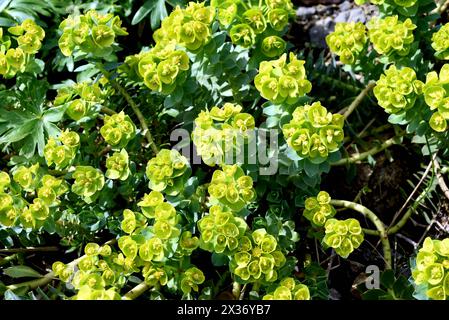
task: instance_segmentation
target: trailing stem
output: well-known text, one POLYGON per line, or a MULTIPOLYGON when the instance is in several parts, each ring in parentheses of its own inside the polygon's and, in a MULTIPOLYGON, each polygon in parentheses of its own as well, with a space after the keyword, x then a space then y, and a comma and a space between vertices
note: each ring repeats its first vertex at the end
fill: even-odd
POLYGON ((340 166, 361 161, 382 151, 392 146, 392 145, 400 143, 400 141, 401 137, 395 136, 383 142, 382 144, 375 147, 367 151, 362 153, 358 153, 351 156, 350 157, 341 159, 338 161, 331 163, 331 166, 340 166))
POLYGON ((350 105, 347 109, 343 115, 346 120, 356 108, 360 105, 363 100, 371 90, 375 87, 376 83, 374 82, 369 82, 367 85, 360 93, 350 105))
POLYGON ((42 252, 54 252, 59 251, 59 248, 54 246, 49 246, 45 247, 32 247, 20 248, 16 248, 0 249, 0 253, 23 253, 42 252))
POLYGON ((376 214, 367 208, 359 204, 352 202, 344 200, 331 200, 331 204, 335 206, 348 208, 358 212, 362 214, 372 222, 375 226, 379 234, 383 249, 383 253, 385 264, 386 269, 392 269, 392 257, 391 248, 387 233, 383 222, 378 218, 376 214))
POLYGON ((122 297, 122 300, 133 300, 140 296, 141 295, 151 287, 144 281, 143 281, 128 292, 122 297))
MULTIPOLYGON (((159 151, 155 143, 151 133, 146 122, 145 118, 137 105, 132 98, 128 93, 116 80, 112 78, 110 73, 101 65, 97 65, 97 67, 109 82, 115 90, 116 89, 124 97, 133 110, 138 119, 143 130, 143 132, 151 148, 156 155, 159 151)), ((105 111, 109 112, 113 110, 105 108, 105 111)))

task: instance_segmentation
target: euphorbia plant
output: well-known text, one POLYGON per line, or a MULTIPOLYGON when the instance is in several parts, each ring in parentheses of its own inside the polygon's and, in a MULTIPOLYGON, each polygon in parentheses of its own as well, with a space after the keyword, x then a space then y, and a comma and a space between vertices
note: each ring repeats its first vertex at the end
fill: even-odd
MULTIPOLYGON (((53 261, 52 270, 42 280, 8 285, 9 292, 46 285, 53 280, 61 297, 69 299, 134 299, 140 296, 148 298, 213 299, 232 286, 234 298, 246 298, 250 286, 250 298, 307 300, 320 297, 310 276, 310 243, 344 260, 362 248, 369 237, 381 240, 382 269, 394 269, 389 237, 405 225, 416 208, 414 204, 399 220, 388 226, 371 210, 355 201, 340 200, 320 186, 322 176, 336 166, 363 160, 385 149, 407 134, 425 143, 432 162, 446 151, 449 71, 448 64, 436 65, 434 58, 447 60, 447 28, 435 25, 432 1, 369 1, 381 6, 380 15, 364 23, 338 23, 326 41, 336 60, 365 87, 348 107, 339 113, 334 104, 314 99, 316 74, 305 57, 294 50, 285 37, 294 12, 291 0, 226 0, 177 5, 147 40, 151 45, 132 52, 119 44, 129 35, 118 14, 94 10, 74 12, 58 24, 58 51, 65 61, 85 64, 76 68, 77 79, 48 86, 40 77, 44 75, 35 56, 45 47, 44 29, 29 19, 0 33, 0 74, 9 81, 1 92, 6 104, 0 118, 0 142, 11 155, 8 164, 0 174, 0 229, 16 244, 43 243, 49 234, 59 237, 62 245, 77 253, 76 260, 53 261), (387 113, 398 134, 374 149, 344 158, 342 145, 353 135, 350 116, 372 89, 380 110, 387 113), (267 175, 261 161, 264 157, 276 161, 276 169, 267 175), (184 134, 177 148, 170 145, 170 130, 176 138, 184 134), (263 136, 269 131, 270 148, 264 148, 263 136), (192 161, 196 154, 205 165, 192 161), (339 211, 350 208, 349 218, 339 211), (211 264, 220 272, 208 272, 211 264)), ((427 239, 412 268, 417 291, 432 299, 446 299, 447 242, 427 239)))

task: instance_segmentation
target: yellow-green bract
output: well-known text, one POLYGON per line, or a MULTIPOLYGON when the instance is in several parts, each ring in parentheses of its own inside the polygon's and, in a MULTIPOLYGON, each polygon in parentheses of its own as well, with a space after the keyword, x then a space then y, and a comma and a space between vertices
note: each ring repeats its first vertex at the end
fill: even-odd
POLYGON ((239 104, 225 103, 221 109, 215 106, 209 111, 201 111, 195 120, 195 127, 192 133, 192 139, 198 154, 208 166, 220 165, 226 162, 227 157, 238 155, 242 152, 244 144, 250 141, 252 136, 248 134, 251 130, 255 128, 255 120, 250 114, 241 112, 242 108, 239 104))
POLYGON ((261 62, 258 73, 254 80, 255 85, 262 97, 277 104, 285 103, 288 104, 293 104, 298 101, 298 99, 311 91, 312 87, 311 83, 307 80, 304 65, 306 61, 298 60, 294 53, 289 53, 289 61, 287 64, 287 54, 283 54, 279 59, 275 60, 261 62))
POLYGON ((60 106, 67 105, 66 114, 70 119, 77 121, 82 119, 97 106, 101 105, 104 101, 106 93, 100 86, 100 83, 104 83, 104 77, 98 82, 93 83, 89 81, 86 81, 69 86, 63 87, 57 90, 57 95, 54 101, 54 106, 60 106))
POLYGON ((335 215, 336 211, 334 207, 330 203, 331 199, 328 193, 324 191, 320 191, 316 197, 310 197, 305 200, 305 209, 303 214, 306 219, 310 221, 313 225, 318 226, 324 226, 327 220, 335 215))
POLYGON ((449 24, 445 24, 436 32, 432 35, 432 45, 431 43, 432 48, 436 51, 434 56, 438 58, 438 59, 447 60, 449 59, 449 24))
POLYGON ((211 5, 217 8, 217 19, 224 28, 228 31, 232 42, 237 45, 247 48, 255 47, 260 48, 262 53, 268 57, 274 57, 278 56, 284 52, 286 45, 285 41, 280 37, 288 25, 290 18, 294 17, 294 13, 293 6, 290 0, 274 1, 266 1, 260 2, 257 6, 250 1, 229 0, 225 1, 212 0, 211 5))
POLYGON ((253 181, 251 177, 245 175, 243 170, 237 165, 223 165, 221 170, 215 170, 212 177, 208 190, 210 197, 210 204, 219 204, 225 207, 227 207, 236 212, 240 211, 248 204, 255 200, 256 196, 256 193, 253 187, 253 181))
POLYGON ((436 300, 446 300, 449 296, 449 238, 442 240, 434 240, 428 237, 425 240, 416 257, 416 264, 412 271, 412 276, 416 285, 424 286, 426 295, 431 299, 436 300))
POLYGON ((388 56, 394 55, 401 56, 406 56, 410 51, 411 45, 414 40, 413 30, 417 28, 408 17, 403 23, 397 16, 388 16, 384 18, 372 18, 367 24, 369 38, 372 43, 375 50, 380 54, 388 56))
POLYGON ((239 246, 235 253, 231 256, 230 267, 231 271, 245 282, 249 283, 254 282, 259 280, 263 282, 275 282, 278 278, 278 269, 284 265, 286 261, 284 254, 282 253, 274 236, 267 233, 264 228, 253 231, 250 235, 242 237, 239 241, 239 246))
POLYGON ((120 152, 116 152, 106 160, 106 166, 107 170, 105 174, 106 178, 113 179, 126 180, 130 174, 128 154, 124 148, 120 152))
POLYGON ((80 144, 80 137, 76 132, 65 130, 58 139, 50 138, 44 148, 44 156, 48 166, 52 166, 54 164, 57 170, 63 169, 69 166, 73 161, 79 148, 80 144))
POLYGON ((100 133, 107 143, 116 149, 124 148, 128 143, 132 139, 133 139, 136 133, 136 128, 129 116, 122 112, 115 114, 111 116, 105 114, 104 121, 104 125, 100 128, 100 133))
POLYGON ((13 180, 23 189, 18 192, 11 187, 11 179, 7 173, 2 172, 0 177, 2 188, 0 191, 0 224, 7 227, 20 226, 26 229, 40 229, 60 203, 59 197, 68 191, 68 186, 65 180, 57 178, 47 174, 42 176, 38 175, 39 166, 35 165, 30 167, 20 166, 13 174, 13 180), (38 196, 33 199, 27 201, 21 196, 21 192, 36 192, 38 196))
POLYGON ((8 28, 8 33, 12 36, 5 35, 2 28, 0 28, 0 75, 6 78, 11 78, 20 72, 24 72, 27 64, 31 59, 39 50, 42 46, 42 42, 45 36, 45 31, 32 20, 30 19, 25 19, 21 24, 8 28), (17 42, 17 47, 13 48, 11 38, 17 42))
POLYGON ((406 67, 398 70, 393 64, 385 72, 385 74, 380 76, 373 91, 377 99, 380 106, 385 109, 386 112, 393 114, 401 113, 413 107, 418 96, 422 93, 423 83, 417 79, 415 71, 413 69, 406 67))
POLYGON ((278 287, 274 291, 267 294, 261 299, 266 300, 311 300, 309 289, 306 285, 302 284, 296 279, 288 277, 281 280, 278 287))
POLYGON ((170 150, 166 149, 162 149, 155 157, 148 161, 146 168, 146 175, 149 180, 149 188, 155 191, 163 192, 169 195, 176 195, 181 192, 187 179, 190 174, 190 169, 188 160, 175 149, 170 150))
POLYGON ((204 2, 200 3, 190 2, 186 8, 182 9, 178 6, 174 9, 170 15, 162 21, 161 28, 154 32, 153 37, 157 44, 166 45, 173 42, 182 46, 188 50, 194 52, 199 50, 210 41, 212 33, 211 26, 215 16, 215 10, 209 6, 205 6, 204 2))
POLYGON ((311 105, 300 106, 295 109, 292 120, 287 124, 282 127, 284 136, 289 146, 296 151, 299 156, 305 158, 327 158, 328 154, 338 150, 344 137, 343 127, 344 125, 344 117, 340 114, 333 114, 328 112, 326 108, 322 106, 320 102, 316 102, 311 105))
POLYGON ((102 172, 98 169, 96 169, 91 166, 77 166, 73 174, 73 177, 75 180, 71 187, 71 191, 83 198, 86 203, 91 203, 98 191, 102 190, 104 183, 104 177, 102 172))
POLYGON ((122 22, 119 17, 112 14, 102 14, 94 10, 90 10, 83 15, 74 15, 70 16, 62 22, 59 27, 62 32, 59 42, 59 47, 64 56, 71 56, 76 51, 91 55, 95 57, 104 57, 111 54, 114 51, 113 46, 117 36, 123 36, 128 35, 125 28, 121 27, 122 22))
POLYGON ((364 239, 364 235, 362 229, 358 220, 352 218, 344 220, 330 219, 326 221, 325 226, 325 236, 323 239, 323 243, 330 247, 334 248, 335 252, 343 258, 347 258, 352 252, 360 246, 364 239))
POLYGON ((186 71, 189 70, 189 58, 185 52, 181 50, 177 50, 174 42, 166 44, 158 44, 149 51, 138 54, 133 56, 127 57, 126 63, 135 70, 133 71, 140 76, 146 86, 152 90, 166 94, 170 94, 175 90, 176 86, 182 84, 186 77, 186 71))
POLYGON ((337 23, 335 27, 335 31, 326 36, 326 42, 332 52, 339 56, 341 61, 345 64, 354 64, 364 49, 367 41, 366 28, 364 24, 360 22, 348 22, 344 23, 337 23))
POLYGON ((222 253, 229 255, 229 254, 237 249, 239 243, 239 239, 243 236, 248 227, 246 223, 242 218, 234 216, 233 212, 224 209, 217 205, 214 205, 209 210, 209 215, 206 215, 198 221, 198 227, 201 235, 200 240, 200 248, 211 252, 222 253))
POLYGON ((426 78, 426 82, 423 88, 424 100, 431 110, 437 110, 433 114, 429 121, 429 123, 432 129, 438 132, 442 132, 447 130, 447 121, 449 118, 449 64, 444 64, 439 73, 439 74, 435 71, 428 73, 426 78))

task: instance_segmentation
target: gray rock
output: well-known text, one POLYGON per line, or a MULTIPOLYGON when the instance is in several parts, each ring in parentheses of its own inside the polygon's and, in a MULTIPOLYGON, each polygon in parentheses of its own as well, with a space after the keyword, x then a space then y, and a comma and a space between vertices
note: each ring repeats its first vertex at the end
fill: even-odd
POLYGON ((298 17, 302 17, 306 18, 311 16, 315 14, 316 12, 316 8, 314 7, 298 7, 296 14, 298 17))
POLYGON ((338 14, 335 18, 335 22, 360 22, 365 23, 367 19, 367 18, 362 8, 355 8, 348 11, 343 11, 338 14))
POLYGON ((342 11, 349 11, 353 6, 350 1, 345 1, 339 5, 339 10, 342 11))
POLYGON ((326 48, 327 46, 325 39, 328 34, 333 31, 335 26, 335 22, 333 18, 329 17, 326 17, 326 18, 318 20, 314 26, 309 30, 309 34, 311 41, 312 45, 313 45, 319 48, 326 48))
POLYGON ((350 11, 341 11, 343 12, 339 12, 335 18, 335 22, 337 23, 346 22, 348 21, 350 15, 350 11))

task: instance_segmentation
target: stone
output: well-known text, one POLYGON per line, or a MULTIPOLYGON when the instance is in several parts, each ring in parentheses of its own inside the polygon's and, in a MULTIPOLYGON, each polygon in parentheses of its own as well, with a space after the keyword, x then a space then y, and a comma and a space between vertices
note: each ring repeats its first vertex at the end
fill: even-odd
POLYGON ((338 14, 335 18, 335 22, 360 22, 365 23, 367 19, 367 18, 364 12, 361 8, 355 8, 348 11, 343 11, 338 14))
POLYGON ((328 34, 333 31, 335 26, 335 22, 333 18, 329 17, 326 17, 326 18, 318 20, 314 26, 309 30, 309 34, 311 41, 312 45, 313 45, 319 48, 326 48, 327 46, 325 39, 328 34))
POLYGON ((302 17, 306 18, 311 16, 315 14, 316 12, 316 8, 314 7, 298 7, 296 14, 298 17, 302 17))
POLYGON ((339 10, 342 11, 349 11, 352 7, 352 6, 351 2, 347 1, 345 1, 339 5, 339 10))

